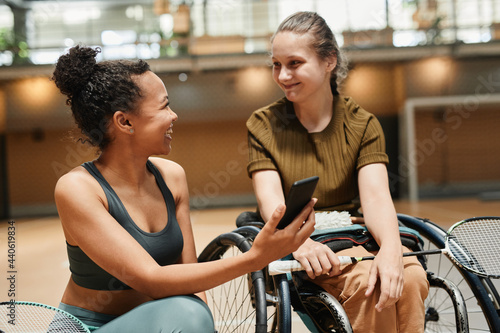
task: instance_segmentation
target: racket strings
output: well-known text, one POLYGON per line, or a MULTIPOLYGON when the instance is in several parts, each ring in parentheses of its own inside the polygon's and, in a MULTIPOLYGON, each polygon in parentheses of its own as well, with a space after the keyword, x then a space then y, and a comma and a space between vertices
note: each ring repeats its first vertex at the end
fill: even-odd
POLYGON ((36 305, 20 304, 16 304, 14 308, 9 308, 6 306, 0 306, 2 329, 5 325, 6 332, 11 333, 16 333, 20 332, 27 333, 36 333, 40 332, 47 333, 89 332, 86 328, 63 312, 58 311, 53 308, 45 307, 36 305), (5 318, 15 319, 12 321, 8 321, 4 324, 3 322, 5 318), (9 313, 14 315, 12 317, 8 317, 9 313))
POLYGON ((461 265, 481 274, 493 277, 500 277, 500 249, 499 245, 500 237, 500 219, 492 218, 481 218, 483 219, 471 220, 459 225, 452 230, 448 236, 448 246, 451 253, 461 265))

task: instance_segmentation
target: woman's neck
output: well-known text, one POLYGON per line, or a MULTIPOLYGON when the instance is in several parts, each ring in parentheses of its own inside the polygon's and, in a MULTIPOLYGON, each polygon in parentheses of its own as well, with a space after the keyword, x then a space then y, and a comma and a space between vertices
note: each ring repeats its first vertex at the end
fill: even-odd
POLYGON ((324 130, 330 122, 333 114, 333 94, 330 93, 322 96, 322 98, 316 100, 311 102, 305 103, 293 103, 296 116, 303 126, 307 129, 309 133, 320 132, 324 130))
POLYGON ((140 158, 136 156, 132 156, 123 151, 117 151, 111 147, 107 147, 101 154, 95 162, 96 165, 105 178, 111 183, 120 183, 123 185, 127 184, 134 187, 140 188, 145 181, 148 174, 146 166, 147 157, 140 158))

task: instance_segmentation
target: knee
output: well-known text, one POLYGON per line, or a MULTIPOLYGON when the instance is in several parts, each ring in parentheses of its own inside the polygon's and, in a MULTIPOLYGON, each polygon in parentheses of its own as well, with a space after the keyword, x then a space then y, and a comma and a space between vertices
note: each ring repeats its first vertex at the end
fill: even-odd
POLYGON ((206 304, 201 299, 186 296, 185 301, 179 303, 176 312, 181 314, 184 328, 181 332, 214 332, 214 323, 212 315, 210 310, 206 304))
POLYGON ((429 283, 427 279, 427 274, 423 268, 420 264, 413 264, 405 266, 403 295, 408 295, 408 297, 415 297, 419 298, 423 300, 427 297, 429 290, 429 283))
MULTIPOLYGON (((167 327, 173 332, 181 332, 190 333, 207 332, 214 333, 214 323, 212 315, 207 305, 201 299, 190 296, 175 296, 165 300, 165 304, 169 303, 168 306, 157 306, 155 309, 156 314, 150 314, 149 317, 156 321, 156 325, 163 328, 167 327)), ((159 332, 165 332, 165 330, 163 329, 159 332)))
MULTIPOLYGON (((368 287, 369 281, 369 270, 371 262, 367 261, 365 262, 361 262, 357 264, 352 271, 347 273, 347 277, 342 293, 343 296, 347 298, 359 297, 363 299, 366 298, 365 293, 368 287)), ((377 291, 371 296, 376 297, 377 291)))

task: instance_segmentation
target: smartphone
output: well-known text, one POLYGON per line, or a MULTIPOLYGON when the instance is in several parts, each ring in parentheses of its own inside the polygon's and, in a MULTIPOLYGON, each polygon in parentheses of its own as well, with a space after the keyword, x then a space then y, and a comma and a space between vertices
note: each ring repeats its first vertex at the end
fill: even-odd
POLYGON ((319 179, 318 175, 294 182, 285 200, 286 210, 284 215, 280 221, 277 227, 278 229, 282 229, 289 225, 293 220, 302 210, 312 198, 314 192, 319 179))

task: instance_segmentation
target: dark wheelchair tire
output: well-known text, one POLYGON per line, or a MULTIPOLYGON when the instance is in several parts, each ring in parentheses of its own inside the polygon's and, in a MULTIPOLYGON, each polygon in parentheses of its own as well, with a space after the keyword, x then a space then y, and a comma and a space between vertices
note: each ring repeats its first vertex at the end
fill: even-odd
POLYGON ((273 326, 271 332, 290 333, 292 329, 292 322, 291 299, 290 290, 288 285, 288 281, 285 274, 273 276, 274 291, 267 290, 269 294, 276 295, 276 319, 273 326))
MULTIPOLYGON (((246 333, 251 332, 264 333, 268 332, 268 327, 278 327, 280 316, 278 308, 274 303, 277 297, 267 294, 266 289, 269 283, 266 279, 265 271, 261 270, 237 278, 207 291, 208 304, 213 314, 217 333, 234 332, 246 333)), ((227 257, 232 257, 248 251, 252 245, 252 241, 258 232, 258 228, 250 227, 243 227, 236 231, 222 234, 211 241, 198 257, 199 262, 215 261, 227 257)))

